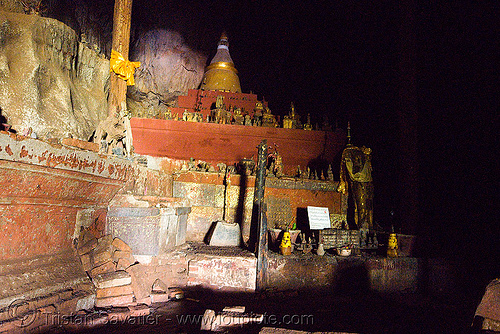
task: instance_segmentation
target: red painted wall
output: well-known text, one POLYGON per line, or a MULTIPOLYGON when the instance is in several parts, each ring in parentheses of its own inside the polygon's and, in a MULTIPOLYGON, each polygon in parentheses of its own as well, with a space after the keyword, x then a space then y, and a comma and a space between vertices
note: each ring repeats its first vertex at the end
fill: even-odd
MULTIPOLYGON (((177 106, 169 108, 173 117, 177 117, 182 118, 184 111, 193 112, 197 111, 202 113, 204 121, 210 115, 212 106, 216 103, 216 97, 220 95, 224 97, 224 104, 226 109, 228 110, 232 107, 242 109, 242 114, 248 113, 252 117, 253 117, 255 106, 258 101, 257 95, 253 94, 224 92, 220 91, 205 91, 193 89, 189 89, 188 94, 189 95, 179 96, 177 106)), ((263 101, 263 106, 267 107, 267 102, 263 101)))
MULTIPOLYGON (((190 89, 187 96, 178 96, 178 108, 194 109, 199 101, 201 102, 201 108, 204 109, 210 110, 211 106, 216 102, 216 98, 220 95, 224 97, 224 104, 228 110, 232 106, 242 108, 252 116, 257 100, 258 102, 257 95, 253 94, 224 92, 220 91, 206 91, 190 89)), ((267 102, 264 102, 264 106, 267 106, 267 102)))
POLYGON ((299 164, 304 172, 310 161, 322 156, 331 164, 337 154, 340 154, 345 144, 345 134, 341 131, 332 132, 246 126, 188 122, 168 120, 131 118, 131 122, 135 152, 139 154, 185 160, 192 158, 205 161, 214 164, 221 162, 230 165, 238 162, 242 159, 253 157, 256 161, 257 147, 262 140, 267 139, 270 146, 277 145, 279 151, 283 158, 285 173, 293 176, 299 164))
POLYGON ((115 194, 123 187, 134 171, 129 162, 99 156, 93 152, 75 150, 64 146, 2 132, 0 136, 0 177, 3 182, 0 192, 0 232, 0 261, 22 259, 55 254, 71 250, 77 214, 79 210, 95 210, 97 221, 115 194))

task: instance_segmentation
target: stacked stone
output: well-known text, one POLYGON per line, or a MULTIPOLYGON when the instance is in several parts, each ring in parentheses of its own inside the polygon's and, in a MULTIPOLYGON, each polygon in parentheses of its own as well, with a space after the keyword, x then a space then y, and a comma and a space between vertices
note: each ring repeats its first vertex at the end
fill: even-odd
POLYGON ((118 307, 131 306, 139 304, 151 304, 151 298, 148 299, 151 289, 145 286, 137 273, 135 261, 132 255, 131 249, 125 242, 118 238, 113 238, 109 234, 98 239, 88 231, 83 231, 79 239, 77 250, 84 269, 90 277, 96 288, 96 297, 95 306, 100 308, 111 307, 118 307))

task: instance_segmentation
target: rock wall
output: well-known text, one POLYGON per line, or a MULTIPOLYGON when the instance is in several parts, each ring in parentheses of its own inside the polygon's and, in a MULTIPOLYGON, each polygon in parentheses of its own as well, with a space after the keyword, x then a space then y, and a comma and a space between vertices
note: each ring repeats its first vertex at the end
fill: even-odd
POLYGON ((133 44, 130 59, 141 62, 141 66, 136 72, 135 77, 136 85, 128 90, 128 106, 134 116, 139 117, 156 117, 166 110, 168 106, 174 106, 178 95, 186 95, 189 89, 193 89, 198 87, 202 79, 207 57, 187 46, 179 33, 159 29, 149 31, 140 35, 137 41, 133 44))
POLYGON ((3 10, 11 12, 24 13, 24 7, 20 1, 14 0, 0 0, 0 10, 3 10))
POLYGON ((81 41, 86 43, 93 49, 109 57, 111 50, 111 44, 113 20, 114 1, 101 1, 97 7, 94 0, 23 0, 22 2, 18 0, 0 0, 0 10, 26 14, 34 14, 55 19, 67 25, 72 29, 81 37, 81 41))
POLYGON ((107 88, 109 77, 109 61, 78 41, 76 33, 66 25, 56 20, 39 16, 0 11, 0 103, 1 113, 18 133, 28 133, 30 127, 38 138, 72 137, 87 141, 92 135, 99 121, 105 118, 107 111, 107 88))
MULTIPOLYGON (((0 0, 0 112, 18 133, 27 134, 31 127, 38 138, 72 137, 86 141, 90 139, 100 120, 105 119, 107 108, 107 93, 109 81, 109 58, 111 41, 112 9, 105 6, 100 10, 93 8, 85 0, 69 3, 65 6, 53 1, 47 1, 41 14, 53 17, 48 18, 37 15, 25 15, 23 6, 12 0, 0 0)), ((127 105, 132 115, 139 117, 157 117, 165 113, 168 107, 176 106, 178 96, 187 94, 187 90, 199 87, 204 72, 207 56, 191 48, 178 32, 159 29, 147 30, 140 27, 140 22, 136 22, 132 35, 129 59, 143 63, 135 75, 136 85, 129 87, 127 105)))

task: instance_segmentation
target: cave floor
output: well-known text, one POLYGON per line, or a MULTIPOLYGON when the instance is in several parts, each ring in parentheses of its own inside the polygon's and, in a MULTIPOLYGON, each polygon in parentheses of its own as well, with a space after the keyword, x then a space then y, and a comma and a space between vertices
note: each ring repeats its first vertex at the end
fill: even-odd
MULTIPOLYGON (((220 312, 226 306, 242 305, 246 307, 246 315, 264 314, 264 319, 261 323, 225 329, 226 333, 257 333, 264 327, 275 327, 314 332, 377 333, 470 333, 475 307, 474 303, 461 300, 454 297, 431 297, 418 294, 395 294, 389 295, 370 292, 352 292, 334 295, 324 291, 286 291, 282 292, 268 291, 260 295, 252 294, 230 294, 199 290, 197 291, 186 291, 186 299, 153 305, 151 315, 141 318, 132 318, 113 324, 107 324, 100 327, 88 328, 70 331, 76 333, 200 333, 200 322, 205 309, 211 309, 220 312)), ((50 331, 52 333, 68 333, 68 328, 63 325, 50 331)))

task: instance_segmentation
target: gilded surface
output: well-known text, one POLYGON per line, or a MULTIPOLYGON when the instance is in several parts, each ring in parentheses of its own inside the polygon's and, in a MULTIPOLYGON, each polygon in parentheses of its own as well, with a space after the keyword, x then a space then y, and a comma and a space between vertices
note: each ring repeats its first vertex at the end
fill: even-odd
POLYGON ((210 68, 207 68, 200 88, 203 90, 215 90, 231 92, 241 93, 241 88, 239 78, 237 74, 233 71, 225 67, 214 67, 210 68))
POLYGON ((371 149, 363 146, 361 148, 349 145, 343 150, 340 174, 340 184, 337 190, 345 195, 351 195, 355 206, 355 212, 354 217, 357 228, 364 228, 373 229, 373 186, 371 172, 371 149))
POLYGON ((300 120, 300 115, 296 114, 295 107, 293 102, 291 102, 290 110, 289 114, 284 116, 283 123, 283 128, 288 128, 292 129, 301 128, 302 126, 300 120))
POLYGON ((223 34, 218 44, 217 52, 210 64, 206 69, 200 88, 202 90, 214 90, 230 92, 241 93, 241 88, 237 70, 236 69, 229 52, 227 35, 223 34))
POLYGON ((267 212, 268 226, 272 228, 276 228, 286 230, 290 228, 291 224, 294 220, 291 204, 289 198, 279 198, 275 196, 268 195, 265 201, 267 205, 267 212))

